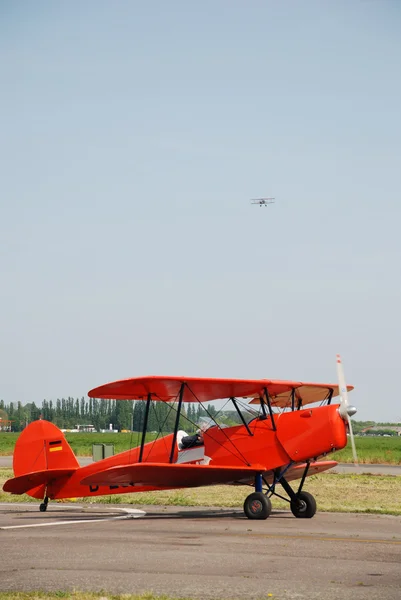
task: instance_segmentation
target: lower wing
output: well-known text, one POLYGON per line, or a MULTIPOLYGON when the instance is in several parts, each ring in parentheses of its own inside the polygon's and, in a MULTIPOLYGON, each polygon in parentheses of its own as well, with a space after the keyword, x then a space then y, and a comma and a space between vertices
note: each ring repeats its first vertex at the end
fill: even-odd
MULTIPOLYGON (((273 486, 274 481, 279 481, 280 477, 284 477, 287 482, 302 478, 308 463, 299 463, 288 468, 284 467, 280 469, 280 474, 277 474, 277 471, 269 470, 262 473, 264 481, 273 486)), ((317 461, 310 463, 307 473, 307 477, 326 471, 338 465, 337 461, 317 461)), ((252 484, 253 480, 249 478, 244 478, 238 483, 245 484, 252 484)))
MULTIPOLYGON (((307 476, 311 476, 325 471, 334 467, 338 464, 336 461, 319 461, 315 462, 310 462, 309 468, 307 472, 307 476)), ((284 472, 282 471, 283 475, 287 481, 290 481, 298 479, 302 477, 304 473, 308 463, 303 463, 301 464, 297 464, 290 467, 284 472)), ((274 474, 271 470, 263 476, 269 484, 273 483, 274 474)))
MULTIPOLYGON (((150 485, 164 487, 197 487, 218 484, 236 483, 247 481, 251 482, 255 474, 262 474, 264 478, 270 485, 274 481, 274 471, 266 471, 262 465, 255 465, 239 467, 185 464, 147 463, 137 463, 129 465, 119 465, 91 475, 80 481, 82 485, 150 485)), ((337 465, 337 461, 323 461, 310 463, 307 475, 313 475, 329 469, 337 465)), ((307 465, 304 463, 291 466, 283 474, 287 481, 302 478, 307 465)))
POLYGON ((205 465, 158 463, 135 463, 137 464, 116 466, 91 475, 80 481, 82 485, 132 485, 136 484, 151 485, 163 487, 194 487, 218 484, 230 483, 244 479, 265 471, 264 467, 260 465, 255 465, 240 467, 236 467, 205 465))

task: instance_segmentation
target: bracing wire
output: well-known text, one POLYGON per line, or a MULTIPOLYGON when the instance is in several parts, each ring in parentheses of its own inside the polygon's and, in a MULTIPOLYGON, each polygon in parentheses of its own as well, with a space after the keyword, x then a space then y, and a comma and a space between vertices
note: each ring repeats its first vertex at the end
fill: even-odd
MULTIPOLYGON (((221 428, 216 422, 216 424, 226 437, 227 441, 231 443, 235 450, 238 454, 240 459, 242 459, 247 466, 251 465, 242 453, 236 446, 226 433, 224 428, 221 428)), ((215 418, 211 415, 207 409, 203 404, 198 398, 191 388, 188 386, 189 390, 201 407, 205 410, 206 414, 215 422, 215 418)), ((234 456, 236 456, 234 452, 233 452, 227 448, 228 451, 234 456)), ((220 446, 224 446, 222 443, 218 442, 220 446)))

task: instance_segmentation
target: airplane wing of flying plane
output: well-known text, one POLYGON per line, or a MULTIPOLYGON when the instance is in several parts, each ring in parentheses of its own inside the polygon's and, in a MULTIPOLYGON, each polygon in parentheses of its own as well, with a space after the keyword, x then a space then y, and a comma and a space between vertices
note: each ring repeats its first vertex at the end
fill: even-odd
POLYGON ((309 518, 315 514, 316 503, 312 495, 302 489, 307 476, 326 470, 336 465, 335 461, 317 460, 346 445, 349 416, 354 409, 348 405, 347 391, 353 390, 340 377, 340 385, 309 383, 295 381, 149 376, 122 380, 106 384, 90 391, 88 396, 99 399, 140 400, 145 402, 144 421, 140 446, 81 468, 64 435, 54 424, 41 420, 33 422, 24 429, 16 443, 13 464, 15 477, 6 482, 3 489, 14 494, 26 493, 43 501, 40 506, 41 511, 46 510, 49 499, 105 495, 150 490, 181 488, 220 484, 251 485, 256 490, 245 498, 244 513, 250 519, 266 519, 271 511, 271 496, 278 495, 277 486, 286 493, 291 510, 296 517, 309 518), (199 403, 206 410, 203 403, 226 398, 238 413, 240 424, 221 427, 214 418, 212 424, 204 429, 194 444, 188 444, 189 436, 178 427, 183 418, 183 403, 199 403), (174 431, 151 442, 145 442, 150 408, 153 402, 164 402, 175 412, 174 431), (301 478, 299 488, 294 491, 289 482, 301 478), (246 420, 242 409, 252 411, 253 418, 246 420), (341 406, 331 401, 341 393, 341 406))

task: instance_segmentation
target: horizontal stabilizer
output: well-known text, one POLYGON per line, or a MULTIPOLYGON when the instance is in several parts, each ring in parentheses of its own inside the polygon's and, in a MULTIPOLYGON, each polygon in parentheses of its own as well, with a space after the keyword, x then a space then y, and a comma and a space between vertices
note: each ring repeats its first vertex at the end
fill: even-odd
POLYGON ((50 469, 29 473, 7 480, 3 486, 3 490, 15 494, 23 494, 41 485, 45 484, 47 485, 62 477, 68 476, 74 473, 77 469, 50 469))
POLYGON ((205 465, 158 463, 136 463, 129 465, 123 465, 110 468, 101 472, 95 473, 83 479, 80 484, 87 485, 132 485, 139 484, 166 487, 194 487, 234 482, 265 471, 264 467, 260 465, 237 467, 205 465))

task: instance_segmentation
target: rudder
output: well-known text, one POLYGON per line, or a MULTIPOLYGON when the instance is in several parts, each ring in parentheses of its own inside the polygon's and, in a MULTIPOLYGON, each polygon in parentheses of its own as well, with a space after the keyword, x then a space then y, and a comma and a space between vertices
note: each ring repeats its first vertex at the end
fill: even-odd
POLYGON ((74 469, 80 466, 73 452, 64 435, 58 427, 52 423, 44 420, 37 420, 29 424, 22 432, 17 440, 14 451, 13 458, 13 468, 15 477, 28 473, 51 469, 74 469))

